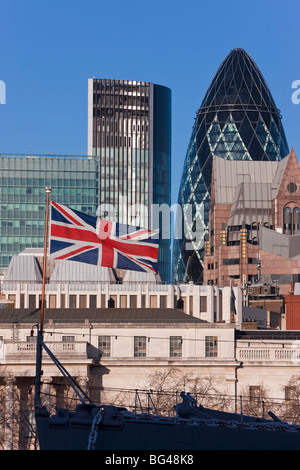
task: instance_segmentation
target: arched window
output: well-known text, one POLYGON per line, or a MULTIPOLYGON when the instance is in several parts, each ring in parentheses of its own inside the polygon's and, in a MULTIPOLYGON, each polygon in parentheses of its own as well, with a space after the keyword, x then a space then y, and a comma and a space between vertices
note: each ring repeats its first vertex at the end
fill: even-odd
POLYGON ((293 210, 293 234, 299 233, 300 231, 300 209, 299 207, 295 207, 293 210))
POLYGON ((290 207, 285 207, 283 213, 283 233, 286 234, 291 235, 292 233, 292 212, 290 207))

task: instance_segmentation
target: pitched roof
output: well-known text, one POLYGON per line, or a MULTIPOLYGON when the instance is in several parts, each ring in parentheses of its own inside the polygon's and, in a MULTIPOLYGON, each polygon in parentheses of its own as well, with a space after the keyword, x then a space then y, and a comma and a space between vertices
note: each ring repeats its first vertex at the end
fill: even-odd
POLYGON ((287 157, 279 161, 250 161, 226 160, 215 155, 213 158, 213 170, 212 199, 215 204, 227 204, 232 205, 230 216, 228 220, 228 226, 239 226, 243 224, 250 225, 254 222, 258 222, 272 224, 272 202, 276 197, 285 178, 286 173, 293 164, 295 169, 298 164, 293 148, 287 157))
POLYGON ((15 281, 32 282, 42 282, 42 275, 37 261, 35 257, 31 255, 24 256, 20 256, 14 255, 12 258, 3 280, 5 282, 15 281))
POLYGON ((278 167, 282 168, 287 162, 287 157, 280 162, 262 161, 253 161, 245 160, 241 161, 237 160, 226 160, 215 155, 213 156, 213 174, 214 184, 215 204, 232 204, 235 198, 235 194, 238 187, 243 184, 254 185, 264 185, 268 184, 272 185, 275 179, 275 175, 279 176, 278 167))
MULTIPOLYGON (((146 323, 150 324, 157 323, 197 324, 202 323, 208 323, 203 320, 186 314, 180 310, 168 308, 135 308, 94 308, 72 309, 66 308, 64 309, 56 308, 54 309, 45 309, 45 324, 50 321, 62 323, 80 323, 86 320, 97 323, 146 323)), ((0 323, 28 323, 32 324, 39 321, 40 315, 40 309, 18 309, 6 308, 0 310, 0 323)))
POLYGON ((67 260, 55 260, 55 266, 51 275, 50 282, 57 282, 61 281, 66 282, 66 281, 73 282, 80 282, 83 280, 95 282, 117 282, 112 269, 80 262, 75 262, 67 260))

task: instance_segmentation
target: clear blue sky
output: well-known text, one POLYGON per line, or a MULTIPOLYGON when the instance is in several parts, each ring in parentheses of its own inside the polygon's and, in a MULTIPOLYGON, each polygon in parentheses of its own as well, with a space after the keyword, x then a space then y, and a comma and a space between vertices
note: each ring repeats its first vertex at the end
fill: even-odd
POLYGON ((176 203, 179 184, 186 151, 196 112, 215 72, 224 58, 233 48, 242 47, 249 53, 262 71, 282 115, 289 146, 293 146, 300 159, 300 106, 292 103, 292 82, 300 79, 300 51, 299 44, 300 0, 205 1, 201 0, 173 0, 127 1, 121 0, 50 0, 0 0, 0 79, 6 83, 6 105, 0 105, 0 153, 28 153, 30 147, 33 154, 87 154, 87 80, 92 77, 149 81, 170 87, 172 91, 172 200, 176 203))

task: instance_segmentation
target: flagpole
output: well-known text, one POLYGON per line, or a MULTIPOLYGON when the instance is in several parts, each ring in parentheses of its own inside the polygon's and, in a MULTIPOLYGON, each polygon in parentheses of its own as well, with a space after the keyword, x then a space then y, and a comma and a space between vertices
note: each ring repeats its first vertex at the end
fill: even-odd
POLYGON ((37 342, 36 349, 37 347, 36 366, 35 389, 35 409, 37 413, 40 407, 40 387, 41 385, 40 378, 42 374, 41 365, 42 367, 42 351, 44 315, 45 303, 45 283, 46 279, 47 257, 47 248, 48 230, 49 208, 49 204, 51 191, 51 187, 46 187, 47 200, 46 205, 45 235, 44 236, 44 255, 43 264, 42 291, 41 308, 40 323, 38 326, 37 338, 37 342))
POLYGON ((47 258, 47 250, 48 230, 49 208, 49 204, 51 192, 51 187, 46 187, 47 200, 46 205, 46 218, 45 225, 44 246, 43 268, 42 289, 41 307, 40 328, 41 334, 43 334, 44 313, 45 305, 45 284, 46 280, 47 258))

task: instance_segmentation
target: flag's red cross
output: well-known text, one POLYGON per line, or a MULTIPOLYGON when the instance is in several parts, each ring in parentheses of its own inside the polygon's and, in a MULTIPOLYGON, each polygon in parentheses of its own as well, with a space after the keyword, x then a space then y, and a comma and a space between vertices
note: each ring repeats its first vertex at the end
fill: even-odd
MULTIPOLYGON (((59 239, 66 241, 71 241, 84 243, 84 245, 72 251, 70 250, 54 259, 68 259, 73 256, 77 255, 94 248, 102 247, 101 266, 106 267, 114 267, 114 255, 116 250, 137 262, 135 257, 157 259, 159 246, 150 245, 146 243, 144 244, 138 239, 152 232, 146 229, 141 229, 131 234, 127 234, 123 236, 116 237, 112 235, 112 231, 113 223, 102 219, 98 219, 97 227, 96 231, 91 225, 84 223, 83 219, 73 217, 70 212, 64 209, 63 206, 52 201, 52 205, 67 219, 74 224, 58 224, 53 221, 51 223, 50 236, 59 239)), ((138 264, 145 265, 140 260, 138 264)))

